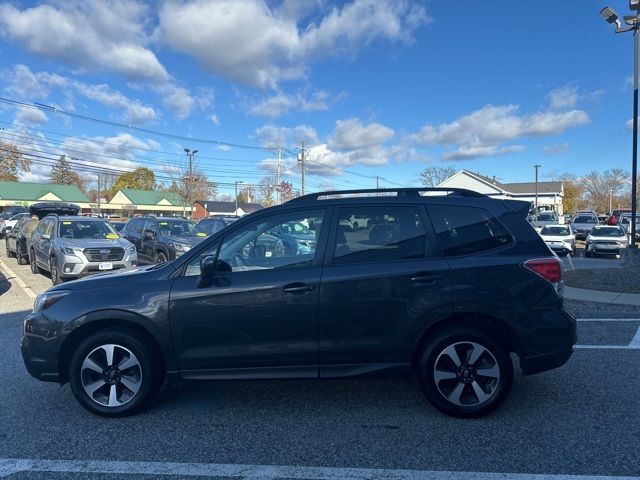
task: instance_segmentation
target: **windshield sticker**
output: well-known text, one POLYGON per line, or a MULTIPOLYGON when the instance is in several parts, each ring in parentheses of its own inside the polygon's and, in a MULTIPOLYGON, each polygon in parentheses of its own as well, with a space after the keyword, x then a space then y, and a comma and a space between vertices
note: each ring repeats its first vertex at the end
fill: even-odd
POLYGON ((65 221, 61 223, 63 223, 63 225, 70 225, 73 223, 70 221, 65 221))
POLYGON ((107 239, 118 239, 119 237, 119 235, 112 233, 108 233, 106 236, 107 239))
POLYGON ((206 237, 207 235, 206 233, 202 232, 198 232, 196 235, 196 236, 201 237, 206 237))
POLYGON ((168 224, 168 222, 160 222, 159 224, 163 226, 167 226, 168 224))

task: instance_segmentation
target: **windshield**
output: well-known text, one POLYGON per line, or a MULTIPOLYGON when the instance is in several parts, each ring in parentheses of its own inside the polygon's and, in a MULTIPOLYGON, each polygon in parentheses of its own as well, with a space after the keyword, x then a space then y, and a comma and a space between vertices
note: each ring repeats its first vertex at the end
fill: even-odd
POLYGON ((106 221, 86 220, 74 220, 70 221, 60 221, 58 229, 58 234, 60 238, 73 239, 94 239, 115 238, 119 237, 115 230, 106 221))
POLYGON ((538 214, 536 218, 537 221, 553 221, 555 220, 555 216, 552 214, 538 214))
POLYGON ((172 236, 189 237, 198 236, 198 234, 202 234, 206 235, 203 231, 190 221, 186 220, 178 220, 168 219, 166 220, 161 220, 158 222, 160 233, 160 235, 167 237, 168 236, 172 236))
POLYGON ((572 223, 582 223, 595 224, 597 223, 597 219, 592 216, 589 215, 585 216, 579 216, 575 217, 572 221, 572 223))
POLYGON ((543 235, 570 235, 571 233, 568 227, 558 226, 546 226, 541 230, 540 234, 543 235))
POLYGON ((591 236, 613 237, 626 236, 625 231, 619 228, 594 227, 591 232, 591 236))

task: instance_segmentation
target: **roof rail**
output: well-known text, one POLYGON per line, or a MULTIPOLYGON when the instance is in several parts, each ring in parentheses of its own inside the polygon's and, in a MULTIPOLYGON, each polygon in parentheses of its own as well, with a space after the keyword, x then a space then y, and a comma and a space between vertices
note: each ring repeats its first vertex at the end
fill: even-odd
POLYGON ((420 192, 450 192, 451 195, 466 197, 486 197, 486 195, 471 190, 460 188, 428 187, 419 187, 415 188, 368 189, 345 190, 325 191, 308 194, 292 199, 285 203, 298 202, 317 201, 320 197, 337 195, 354 194, 389 193, 396 193, 398 197, 413 197, 420 196, 420 192))

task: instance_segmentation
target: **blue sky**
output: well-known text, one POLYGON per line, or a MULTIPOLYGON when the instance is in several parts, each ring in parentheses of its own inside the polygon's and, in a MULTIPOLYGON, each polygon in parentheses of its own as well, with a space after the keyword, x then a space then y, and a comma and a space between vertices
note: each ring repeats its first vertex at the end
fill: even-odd
MULTIPOLYGON (((382 186, 413 185, 424 166, 440 165, 464 168, 506 181, 530 181, 535 163, 541 164, 543 178, 560 171, 581 174, 593 169, 629 168, 631 146, 628 122, 632 115, 632 35, 618 35, 597 16, 603 4, 592 0, 458 1, 353 0, 345 3, 316 0, 142 2, 137 0, 69 1, 33 3, 21 1, 0 2, 0 97, 16 101, 53 105, 67 112, 188 138, 174 139, 117 126, 86 121, 76 117, 0 103, 0 119, 4 137, 43 157, 66 153, 78 161, 129 170, 137 165, 151 166, 164 179, 184 160, 183 147, 198 149, 197 164, 213 181, 254 183, 273 173, 275 155, 269 150, 223 147, 190 139, 212 139, 252 147, 285 147, 282 175, 299 189, 299 170, 293 158, 302 139, 309 147, 308 190, 373 186, 380 175, 382 186)), ((43 159, 24 180, 46 179, 49 168, 43 159)), ((611 1, 620 14, 627 13, 627 1, 611 1)))

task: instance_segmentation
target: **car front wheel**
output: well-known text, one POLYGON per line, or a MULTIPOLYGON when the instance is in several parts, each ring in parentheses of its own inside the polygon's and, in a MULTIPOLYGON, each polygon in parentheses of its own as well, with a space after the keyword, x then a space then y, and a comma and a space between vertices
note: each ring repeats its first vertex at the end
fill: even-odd
POLYGON ((42 269, 41 268, 37 266, 36 258, 34 249, 32 247, 29 252, 29 261, 32 273, 37 274, 42 273, 42 269))
POLYGON ((419 359, 418 376, 423 392, 432 405, 445 414, 460 418, 476 418, 484 416, 492 412, 504 402, 510 391, 513 379, 513 366, 508 353, 498 342, 482 332, 468 327, 456 327, 438 334, 428 342, 419 359))
POLYGON ((155 357, 151 348, 141 339, 124 330, 105 330, 92 335, 78 346, 71 360, 69 376, 71 388, 78 402, 90 412, 107 417, 118 417, 127 416, 138 412, 147 406, 157 393, 165 375, 157 368, 159 363, 155 357))

